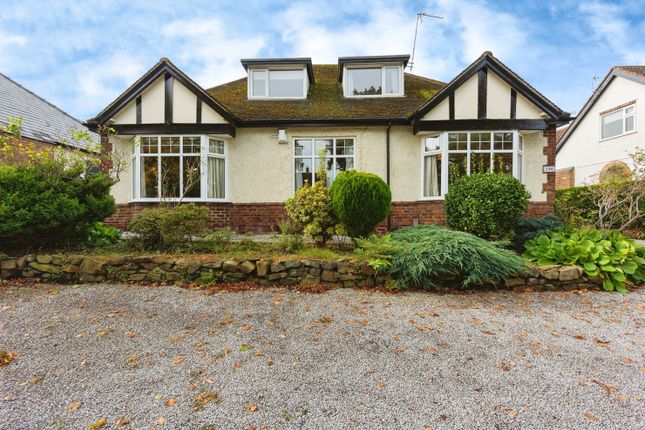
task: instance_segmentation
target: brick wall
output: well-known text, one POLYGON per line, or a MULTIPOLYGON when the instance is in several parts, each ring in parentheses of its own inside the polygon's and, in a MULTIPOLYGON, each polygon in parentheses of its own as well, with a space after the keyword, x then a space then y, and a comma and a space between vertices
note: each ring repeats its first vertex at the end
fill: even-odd
MULTIPOLYGON (((551 166, 555 166, 556 162, 556 152, 557 130, 555 125, 549 125, 544 132, 544 136, 547 137, 547 144, 543 149, 543 154, 547 156, 547 165, 551 166)), ((543 185, 542 190, 546 193, 547 199, 547 204, 551 205, 550 213, 553 213, 553 206, 555 202, 556 176, 555 172, 546 173, 547 177, 547 181, 543 185)))
POLYGON ((572 187, 575 185, 575 170, 572 166, 571 168, 556 170, 556 189, 560 189, 572 187))

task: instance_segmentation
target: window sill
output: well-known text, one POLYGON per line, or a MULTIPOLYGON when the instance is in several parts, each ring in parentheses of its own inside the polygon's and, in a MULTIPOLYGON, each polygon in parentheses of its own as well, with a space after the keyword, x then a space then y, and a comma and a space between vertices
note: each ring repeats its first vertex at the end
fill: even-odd
POLYGON ((637 130, 634 130, 632 131, 614 136, 602 139, 599 140, 600 143, 612 140, 637 133, 637 130))
POLYGON ((346 95, 343 97, 350 99, 356 99, 375 98, 388 98, 401 97, 405 97, 405 94, 388 94, 384 95, 346 95))
POLYGON ((435 197, 423 197, 418 200, 419 201, 443 201, 445 198, 442 196, 437 196, 435 197))
MULTIPOLYGON (((133 199, 128 202, 131 203, 176 203, 180 200, 177 198, 170 198, 166 199, 152 198, 145 198, 141 199, 133 199)), ((230 203, 230 199, 213 199, 191 198, 186 198, 182 199, 182 203, 230 203)))

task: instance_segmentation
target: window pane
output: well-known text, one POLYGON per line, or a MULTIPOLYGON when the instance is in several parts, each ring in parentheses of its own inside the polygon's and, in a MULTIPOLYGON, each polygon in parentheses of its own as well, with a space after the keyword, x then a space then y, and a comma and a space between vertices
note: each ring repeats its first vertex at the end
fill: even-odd
POLYGON ((141 163, 140 168, 140 198, 154 198, 158 197, 158 156, 153 157, 143 157, 140 159, 141 163))
POLYGON ((602 139, 607 138, 622 134, 623 118, 623 113, 621 110, 602 116, 602 139))
POLYGON ((197 198, 201 197, 201 165, 200 167, 201 160, 199 156, 189 156, 183 158, 183 184, 185 192, 185 197, 192 198, 197 198))
POLYGON ((633 115, 625 118, 625 132, 629 132, 634 130, 634 117, 633 115))
POLYGON ((523 150, 523 137, 520 133, 518 136, 518 150, 521 151, 523 150))
POLYGON ((209 157, 208 159, 207 186, 208 192, 207 194, 208 198, 225 198, 225 160, 221 158, 209 157))
POLYGON ((333 155, 333 139, 315 139, 315 151, 314 156, 319 157, 321 153, 325 156, 329 157, 333 155))
POLYGON ((174 198, 179 197, 180 184, 179 180, 180 170, 180 161, 179 157, 173 156, 167 156, 165 157, 161 157, 161 177, 162 197, 167 198, 174 198))
POLYGON ((312 161, 311 159, 295 159, 295 186, 296 190, 303 187, 306 184, 312 185, 313 176, 312 161))
POLYGON ((385 94, 396 94, 400 93, 400 69, 397 67, 388 67, 384 69, 385 71, 385 94))
POLYGON ((179 137, 161 137, 161 153, 179 153, 180 151, 179 145, 180 139, 179 137))
POLYGON ((628 115, 633 114, 634 112, 634 107, 632 106, 625 108, 625 114, 628 115))
POLYGON ((503 133, 494 133, 494 150, 513 150, 513 134, 509 132, 505 132, 503 133))
POLYGON ((354 168, 354 159, 352 158, 337 158, 336 161, 336 172, 337 174, 347 170, 350 170, 354 168))
POLYGON ((270 79, 269 87, 270 97, 303 97, 303 70, 271 70, 269 73, 269 81, 270 79))
POLYGON ((441 155, 433 155, 424 157, 424 197, 430 197, 439 196, 441 192, 441 155))
POLYGON ((267 95, 266 87, 266 83, 267 71, 252 71, 251 75, 252 79, 252 95, 258 97, 263 97, 267 95))
POLYGON ((347 70, 349 90, 352 95, 380 95, 382 91, 381 87, 382 83, 381 74, 381 68, 371 68, 359 69, 353 68, 347 70))
POLYGON ((471 150, 488 150, 491 148, 490 141, 490 133, 471 133, 471 150))
POLYGON ((197 154, 201 152, 201 148, 200 137, 192 136, 184 136, 182 139, 183 149, 183 153, 187 154, 188 153, 193 153, 197 154))
POLYGON ((220 140, 214 139, 209 139, 209 153, 215 154, 224 155, 224 142, 220 140))
POLYGON ((461 177, 466 176, 467 172, 467 154, 457 153, 449 153, 448 158, 448 177, 449 175, 448 183, 451 184, 458 180, 461 177))
POLYGON ((522 154, 518 154, 518 164, 517 168, 518 174, 518 178, 521 182, 522 180, 522 154))
MULTIPOLYGON (((333 170, 334 162, 333 158, 327 158, 325 161, 325 166, 327 174, 327 178, 326 183, 328 187, 330 185, 334 178, 333 170)), ((318 170, 322 159, 317 157, 314 161, 314 170, 315 182, 322 180, 318 174, 318 170)))
POLYGON ((142 137, 140 141, 140 152, 143 153, 158 153, 158 138, 156 137, 142 137))
POLYGON ((295 139, 294 154, 297 156, 312 156, 312 141, 308 139, 295 139))
POLYGON ((336 142, 336 154, 339 155, 354 155, 354 143, 353 139, 337 139, 336 142))
POLYGON ((467 133, 449 133, 448 138, 448 142, 449 150, 467 150, 467 133))
POLYGON ((505 173, 511 175, 513 174, 512 166, 513 160, 513 153, 494 153, 493 156, 493 172, 498 173, 505 173))
POLYGON ((490 172, 491 168, 491 153, 471 153, 471 159, 470 174, 483 173, 490 172))
POLYGON ((424 151, 427 152, 433 152, 440 151, 441 149, 441 141, 439 136, 435 136, 437 137, 429 137, 425 139, 424 143, 424 151))

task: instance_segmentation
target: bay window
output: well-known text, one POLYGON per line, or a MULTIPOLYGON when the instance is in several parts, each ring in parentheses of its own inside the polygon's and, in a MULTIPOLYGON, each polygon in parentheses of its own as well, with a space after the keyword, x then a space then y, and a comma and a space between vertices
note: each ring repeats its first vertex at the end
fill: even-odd
POLYGON ((476 173, 490 172, 511 174, 521 180, 522 146, 522 138, 518 132, 507 131, 493 132, 450 132, 428 136, 423 139, 422 156, 423 160, 422 169, 423 182, 422 187, 422 196, 426 199, 441 198, 447 193, 449 186, 464 176, 476 173))
POLYGON ((205 136, 140 136, 137 143, 133 147, 133 199, 145 201, 176 200, 183 199, 189 201, 226 199, 226 143, 222 140, 205 136))
POLYGON ((610 112, 605 113, 601 115, 601 139, 607 139, 629 133, 635 130, 635 104, 632 104, 610 112))
POLYGON ((294 140, 294 187, 296 191, 307 184, 312 185, 320 179, 316 173, 320 163, 324 158, 327 174, 327 185, 330 185, 336 175, 343 171, 353 169, 354 167, 354 138, 300 138, 294 140))

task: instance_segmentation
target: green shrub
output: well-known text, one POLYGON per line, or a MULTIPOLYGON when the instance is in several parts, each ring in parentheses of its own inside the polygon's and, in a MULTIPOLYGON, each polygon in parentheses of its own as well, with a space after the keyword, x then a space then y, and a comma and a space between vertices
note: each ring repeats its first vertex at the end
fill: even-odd
POLYGON ((525 257, 542 265, 553 264, 575 264, 582 267, 587 276, 597 276, 601 279, 605 290, 626 292, 626 284, 642 283, 645 279, 645 250, 634 242, 616 231, 602 231, 595 229, 584 228, 565 231, 551 231, 540 235, 536 238, 525 243, 526 250, 525 257))
POLYGON ((230 244, 233 240, 236 233, 233 229, 229 227, 225 227, 214 231, 207 235, 206 240, 210 242, 215 246, 220 247, 225 247, 230 244))
POLYGON ((145 209, 133 217, 128 228, 139 236, 133 239, 133 244, 140 249, 172 251, 189 249, 195 237, 201 235, 205 232, 209 216, 208 208, 190 203, 173 208, 155 208, 145 209))
POLYGON ((548 215, 544 217, 536 219, 523 219, 518 225, 515 230, 515 236, 513 244, 515 249, 520 250, 524 250, 524 243, 529 240, 534 238, 540 234, 549 231, 565 227, 562 219, 554 215, 548 215))
POLYGON ((450 186, 449 190, 445 197, 444 206, 448 226, 455 229, 471 233, 483 238, 504 239, 513 231, 520 221, 528 207, 530 195, 523 184, 511 175, 499 173, 478 173, 460 179, 450 186))
POLYGON ((333 209, 329 190, 326 185, 326 169, 322 162, 318 169, 317 175, 318 179, 313 186, 308 184, 298 190, 294 196, 288 199, 285 203, 285 209, 295 230, 311 238, 315 242, 317 246, 322 246, 333 236, 337 222, 333 209))
POLYGON ((117 228, 105 225, 101 222, 97 221, 88 228, 87 233, 86 244, 92 247, 100 247, 117 243, 120 241, 123 232, 117 228))
POLYGON ((590 186, 575 187, 556 190, 555 209, 556 215, 560 217, 568 228, 576 228, 594 225, 596 221, 598 208, 594 201, 590 186))
POLYGON ((333 208, 340 221, 345 227, 348 234, 352 237, 368 237, 380 223, 388 217, 391 211, 391 202, 392 198, 389 186, 378 176, 374 174, 350 170, 341 173, 337 176, 332 184, 330 191, 332 198, 333 208))
POLYGON ((395 276, 399 288, 415 287, 430 288, 454 280, 461 280, 462 287, 472 284, 496 284, 507 278, 523 275, 527 272, 525 261, 512 251, 501 249, 489 242, 470 234, 434 226, 416 226, 401 229, 379 238, 358 241, 363 254, 375 270, 395 276))
POLYGON ((57 160, 49 160, 36 163, 8 165, 0 165, 0 244, 7 247, 28 247, 32 248, 84 241, 86 233, 96 221, 101 221, 116 211, 114 200, 108 193, 114 181, 102 173, 88 174, 81 163, 68 163, 57 160))

